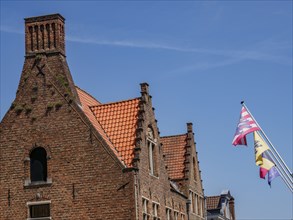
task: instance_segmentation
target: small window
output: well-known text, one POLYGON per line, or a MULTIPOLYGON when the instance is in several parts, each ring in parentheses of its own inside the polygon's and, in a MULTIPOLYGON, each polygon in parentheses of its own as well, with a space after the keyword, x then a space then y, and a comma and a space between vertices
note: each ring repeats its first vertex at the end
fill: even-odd
POLYGON ((179 213, 178 211, 174 211, 174 220, 180 220, 178 219, 179 213))
POLYGON ((148 204, 148 200, 143 198, 142 201, 143 215, 143 220, 149 220, 148 204))
POLYGON ((185 216, 182 212, 181 215, 181 220, 185 220, 185 216))
POLYGON ((196 170, 197 166, 194 156, 193 158, 193 173, 194 181, 197 181, 197 168, 196 170))
POLYGON ((189 196, 190 204, 191 212, 194 213, 194 201, 193 194, 190 190, 189 192, 189 196))
POLYGON ((197 214, 201 216, 201 199, 197 194, 196 198, 197 196, 197 214))
POLYGON ((148 150, 149 162, 149 170, 151 175, 158 176, 157 167, 157 160, 156 143, 156 139, 154 138, 154 134, 153 130, 149 127, 148 126, 147 143, 148 150))
POLYGON ((159 220, 160 219, 158 214, 159 210, 158 212, 159 208, 159 204, 157 203, 153 203, 153 220, 159 220))
POLYGON ((193 208, 192 206, 193 210, 193 214, 194 213, 198 214, 196 212, 197 210, 197 203, 196 196, 193 192, 192 195, 192 200, 193 208))
POLYGON ((167 220, 171 220, 171 209, 167 208, 166 209, 166 216, 167 220))
POLYGON ((150 174, 155 175, 155 162, 154 164, 155 157, 154 152, 155 148, 154 150, 155 146, 154 143, 153 143, 150 141, 148 141, 149 153, 149 166, 150 174))
POLYGON ((47 204, 39 204, 29 205, 29 216, 28 220, 40 219, 45 220, 49 220, 51 219, 50 214, 50 203, 45 203, 47 204))
POLYGON ((198 195, 196 194, 194 194, 195 206, 194 205, 195 209, 195 212, 198 216, 199 214, 199 209, 198 205, 199 205, 198 199, 198 195))
POLYGON ((38 148, 33 149, 31 153, 30 154, 30 172, 31 182, 43 181, 47 181, 47 154, 45 149, 41 147, 36 147, 38 148))
POLYGON ((205 201, 206 200, 202 199, 202 216, 206 215, 205 214, 205 201))

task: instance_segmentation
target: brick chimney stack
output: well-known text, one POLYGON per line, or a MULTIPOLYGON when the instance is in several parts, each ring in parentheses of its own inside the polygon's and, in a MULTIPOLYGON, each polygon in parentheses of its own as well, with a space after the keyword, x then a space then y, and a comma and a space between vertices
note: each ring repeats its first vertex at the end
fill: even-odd
POLYGON ((34 17, 25 18, 25 59, 23 68, 17 93, 16 102, 28 102, 22 99, 36 99, 36 101, 30 104, 38 105, 36 104, 44 105, 40 102, 54 103, 61 102, 61 100, 66 100, 71 103, 73 101, 80 105, 80 101, 76 90, 75 85, 66 60, 65 47, 65 30, 64 23, 65 19, 59 14, 52 14, 34 17), (58 94, 64 97, 58 100, 57 94, 58 94), (34 92, 32 88, 35 88, 34 92))
POLYGON ((187 125, 187 132, 189 133, 193 133, 193 124, 190 122, 188 122, 187 125))
POLYGON ((64 23, 65 19, 59 14, 53 14, 49 15, 35 17, 25 18, 25 46, 26 56, 33 55, 37 53, 60 53, 65 56, 65 32, 64 23))

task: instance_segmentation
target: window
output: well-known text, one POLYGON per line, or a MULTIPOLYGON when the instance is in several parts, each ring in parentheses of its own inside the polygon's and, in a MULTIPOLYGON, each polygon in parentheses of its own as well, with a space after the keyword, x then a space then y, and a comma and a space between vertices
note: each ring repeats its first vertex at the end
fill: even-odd
POLYGON ((148 204, 148 200, 144 198, 142 200, 143 217, 143 220, 149 220, 148 204))
POLYGON ((201 201, 201 208, 202 212, 201 213, 204 218, 205 214, 205 201, 203 198, 201 201))
POLYGON ((28 204, 29 212, 29 216, 28 220, 49 220, 51 219, 50 214, 50 203, 48 202, 33 202, 28 204))
POLYGON ((31 153, 30 154, 30 174, 31 182, 43 181, 47 181, 47 154, 45 149, 41 147, 36 147, 38 148, 33 149, 31 153))
POLYGON ((171 209, 167 208, 166 209, 166 216, 167 220, 171 220, 171 209))
POLYGON ((155 146, 153 142, 149 141, 148 140, 149 160, 149 166, 150 174, 154 175, 155 174, 154 169, 155 171, 155 167, 154 158, 155 160, 154 154, 155 146))
POLYGON ((198 195, 196 195, 197 201, 197 214, 200 215, 201 215, 201 200, 198 195))
POLYGON ((148 149, 149 161, 149 166, 150 174, 153 175, 157 175, 156 161, 155 141, 154 136, 153 130, 149 127, 148 129, 147 140, 148 149))
POLYGON ((193 213, 196 213, 196 209, 197 211, 196 206, 196 200, 195 195, 196 194, 192 193, 192 199, 193 209, 193 213))
POLYGON ((153 203, 153 220, 159 220, 160 219, 158 213, 159 208, 159 204, 157 203, 153 203))
POLYGON ((180 220, 178 219, 179 213, 178 211, 174 211, 174 220, 180 220))
POLYGON ((193 208, 194 204, 194 201, 193 194, 190 190, 189 193, 190 206, 191 212, 194 213, 194 206, 193 208))
POLYGON ((181 220, 185 220, 185 216, 182 212, 181 215, 181 220))
POLYGON ((196 166, 195 159, 193 156, 193 173, 194 181, 197 181, 197 177, 196 166))

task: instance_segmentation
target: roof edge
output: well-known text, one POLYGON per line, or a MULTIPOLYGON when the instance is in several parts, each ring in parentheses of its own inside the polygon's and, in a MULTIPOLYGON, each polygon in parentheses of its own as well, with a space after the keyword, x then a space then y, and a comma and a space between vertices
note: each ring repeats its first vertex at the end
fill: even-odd
POLYGON ((160 136, 160 138, 167 138, 174 137, 187 136, 187 134, 185 133, 183 134, 172 135, 166 136, 160 136))
POLYGON ((82 90, 79 86, 75 85, 73 85, 77 88, 75 89, 78 89, 85 93, 92 98, 97 102, 101 104, 101 105, 103 104, 99 101, 93 96, 89 93, 83 89, 82 90))
POLYGON ((139 100, 142 98, 139 97, 135 97, 137 98, 133 98, 119 101, 106 103, 100 103, 102 104, 95 106, 97 105, 93 106, 89 106, 90 108, 93 107, 101 107, 105 106, 110 105, 121 103, 135 100, 139 100))

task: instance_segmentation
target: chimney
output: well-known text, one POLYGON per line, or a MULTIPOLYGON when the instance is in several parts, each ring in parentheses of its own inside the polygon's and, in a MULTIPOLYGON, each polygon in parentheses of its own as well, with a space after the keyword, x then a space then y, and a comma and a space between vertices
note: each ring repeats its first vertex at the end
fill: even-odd
MULTIPOLYGON (((68 101, 75 101, 78 105, 80 102, 75 86, 74 82, 67 63, 65 53, 65 30, 64 23, 65 19, 59 14, 51 14, 35 17, 25 18, 25 60, 18 91, 21 91, 22 95, 26 94, 30 94, 32 84, 38 84, 39 91, 44 91, 48 88, 47 84, 55 84, 54 88, 58 90, 68 101)), ((42 93, 42 99, 45 100, 44 96, 45 92, 42 93)), ((41 93, 37 94, 41 96, 41 93)))
POLYGON ((25 50, 26 56, 34 55, 38 53, 60 53, 65 56, 65 42, 64 23, 65 19, 59 14, 53 14, 49 15, 35 17, 25 18, 25 50))
POLYGON ((141 93, 144 94, 149 94, 149 87, 148 83, 145 82, 140 84, 141 88, 141 93))
POLYGON ((235 211, 235 209, 234 198, 232 197, 229 202, 229 207, 231 215, 231 219, 234 220, 236 220, 235 211))
POLYGON ((188 122, 187 125, 187 132, 189 133, 193 133, 193 124, 190 122, 188 122))

